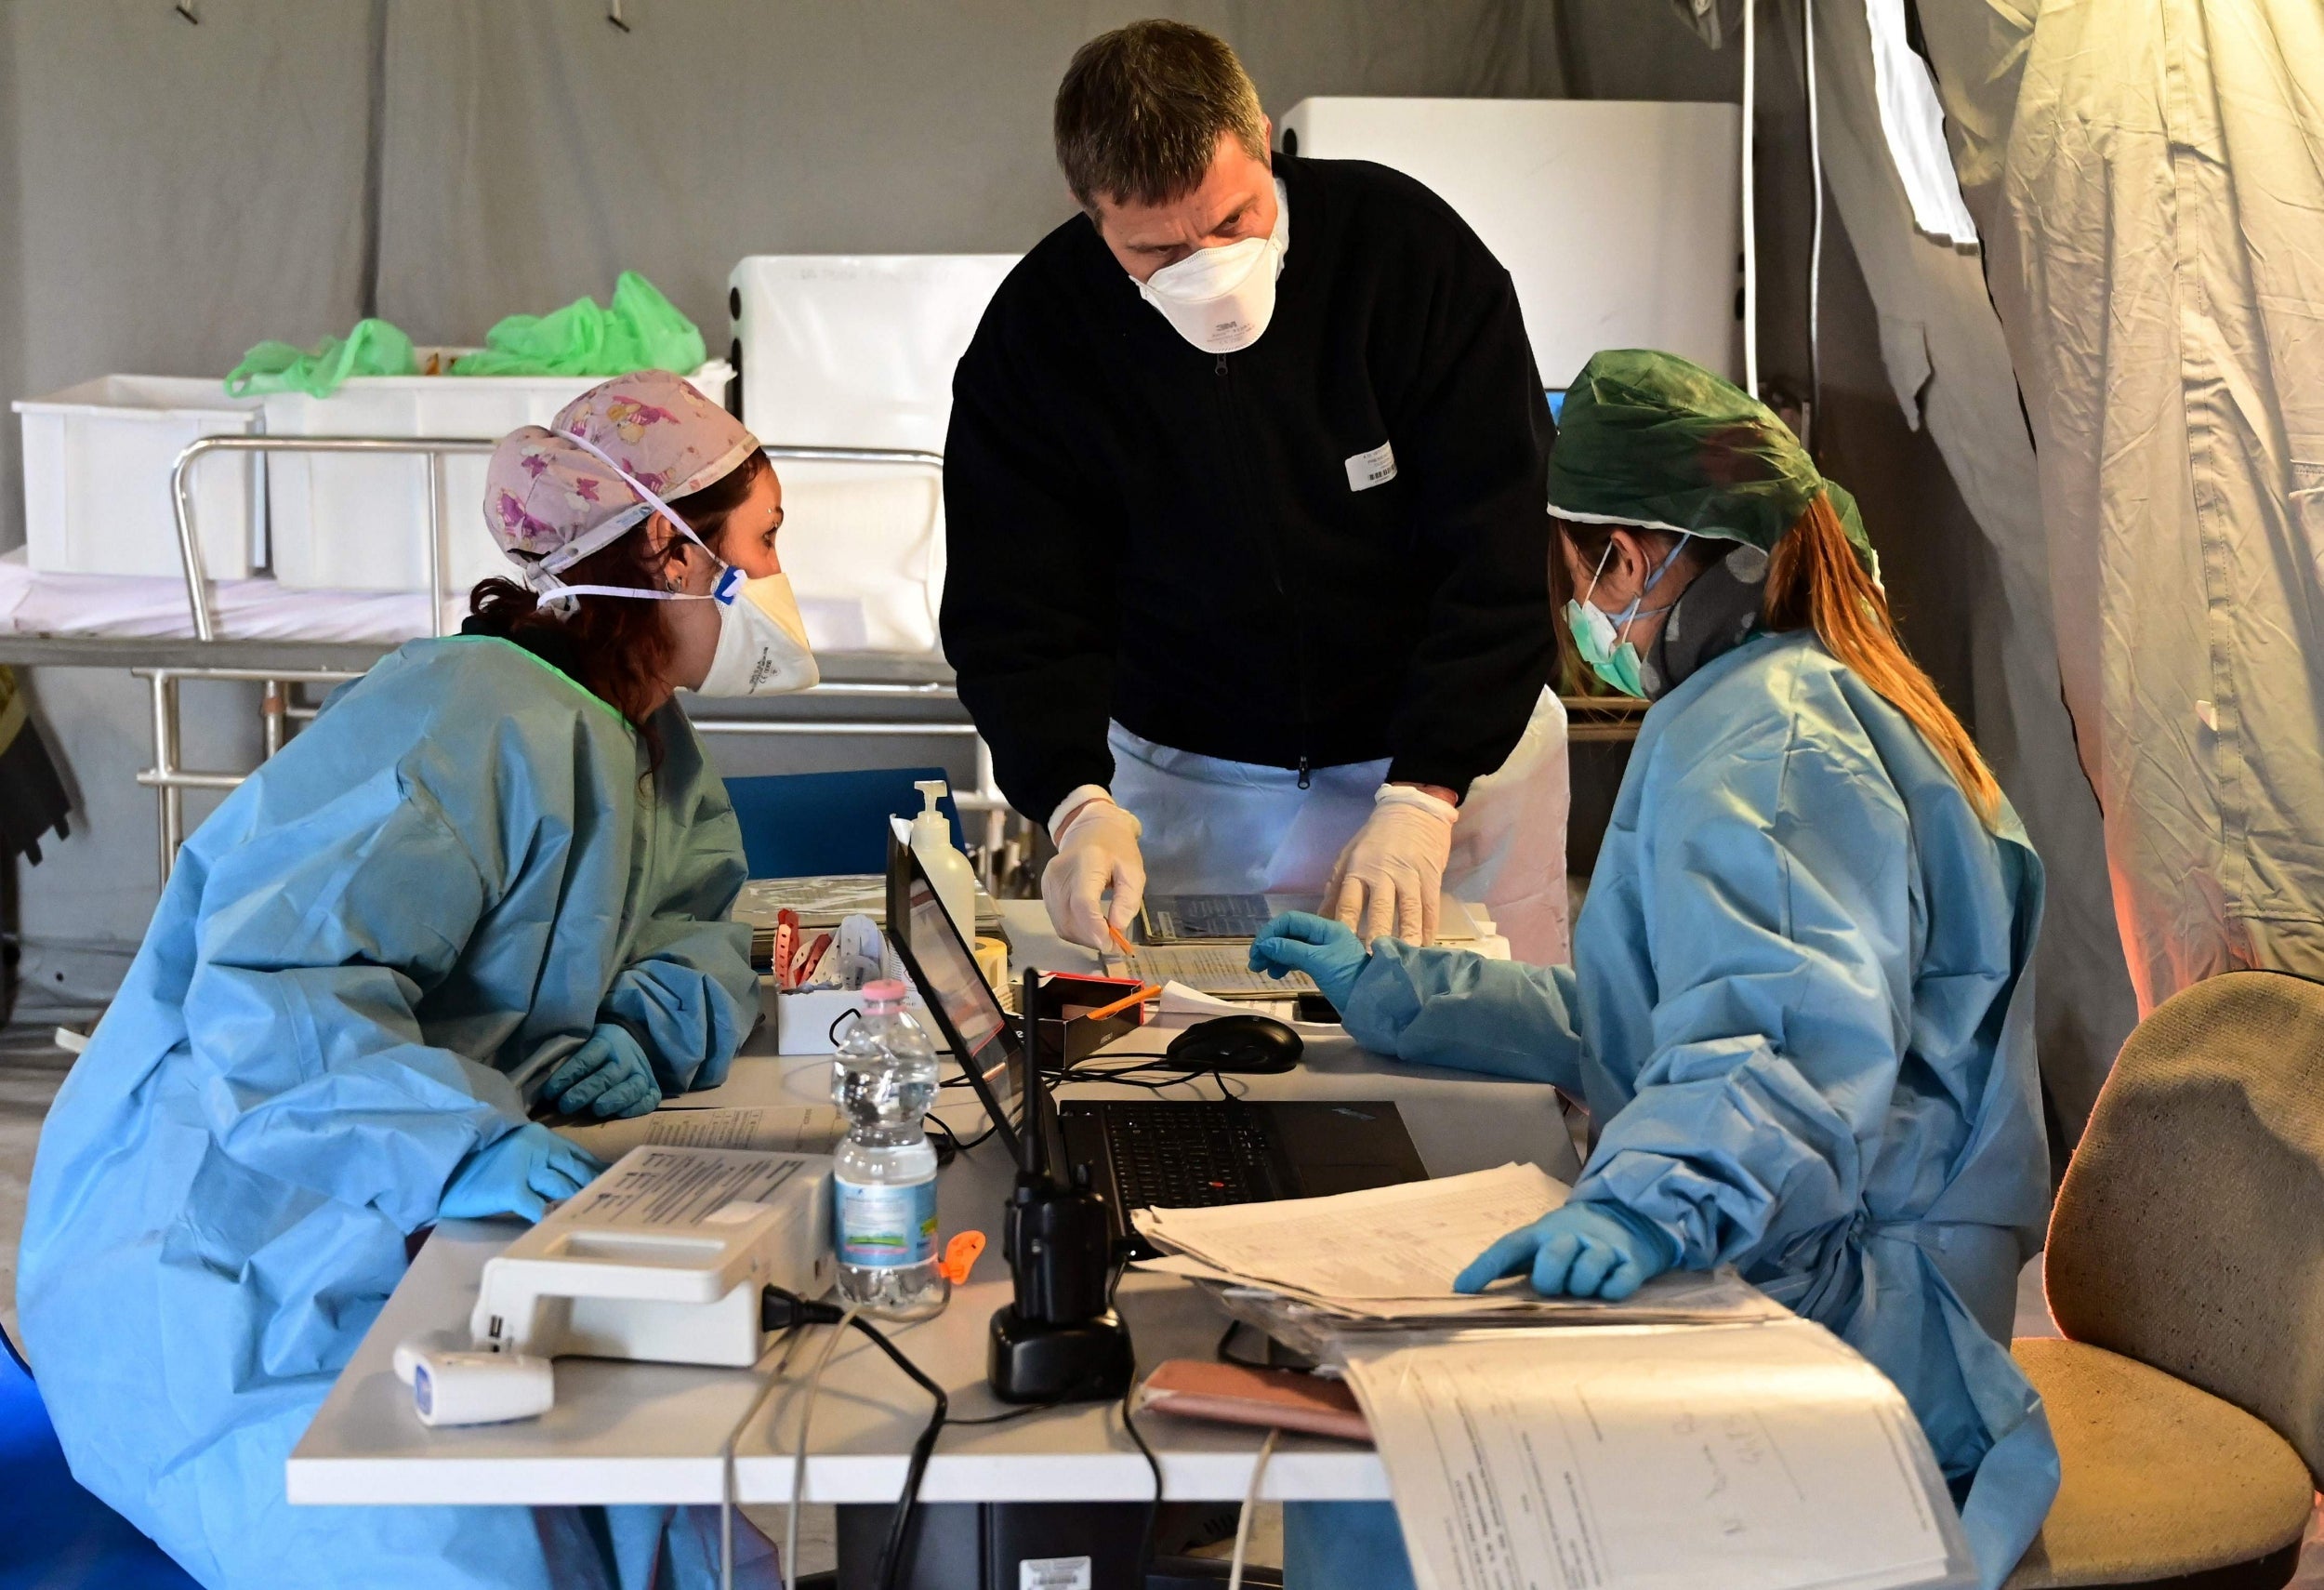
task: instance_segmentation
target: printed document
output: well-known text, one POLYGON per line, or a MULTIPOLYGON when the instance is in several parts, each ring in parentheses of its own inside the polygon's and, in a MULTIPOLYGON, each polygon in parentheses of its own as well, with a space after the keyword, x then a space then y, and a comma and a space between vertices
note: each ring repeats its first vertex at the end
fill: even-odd
POLYGON ((564 1127, 561 1133, 610 1164, 633 1148, 648 1146, 815 1154, 830 1154, 845 1129, 838 1109, 828 1106, 772 1106, 757 1107, 664 1107, 640 1117, 564 1127))
POLYGON ((1793 1318, 1775 1324, 1674 1328, 1601 1327, 1462 1333, 1416 1345, 1348 1345, 1348 1374, 1381 1453, 1419 1590, 1879 1590, 1947 1582, 1961 1539, 1925 1439, 1895 1385, 1821 1327, 1793 1318))
POLYGON ((1192 1209, 1138 1211, 1133 1215, 1139 1230, 1158 1247, 1186 1254, 1241 1280, 1348 1300, 1452 1297, 1451 1281, 1459 1269, 1497 1239, 1562 1205, 1568 1189, 1534 1165, 1512 1163, 1490 1171, 1313 1199, 1192 1209))
POLYGON ((1156 986, 1176 982, 1214 997, 1232 1000, 1281 999, 1297 993, 1316 991, 1316 986, 1305 973, 1291 973, 1280 978, 1248 970, 1248 943, 1183 942, 1138 947, 1132 955, 1111 957, 1126 962, 1129 974, 1156 986))

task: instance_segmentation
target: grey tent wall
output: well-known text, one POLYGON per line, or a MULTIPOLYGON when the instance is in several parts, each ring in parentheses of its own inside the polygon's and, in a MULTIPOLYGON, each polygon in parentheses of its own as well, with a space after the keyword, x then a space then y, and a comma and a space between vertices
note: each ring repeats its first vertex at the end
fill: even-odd
MULTIPOLYGON (((1100 29, 1159 9, 1221 31, 1244 54, 1271 113, 1323 93, 1736 99, 1737 52, 1703 50, 1666 9, 1628 0, 1253 0, 1249 3, 958 5, 948 0, 630 0, 624 35, 594 0, 202 0, 192 27, 162 0, 16 0, 0 9, 0 389, 12 399, 112 370, 217 376, 261 337, 305 340, 341 331, 370 305, 423 341, 474 341, 496 316, 607 293, 617 269, 641 269, 720 342, 726 271, 749 251, 1023 249, 1069 211, 1048 150, 1047 105, 1072 48, 1100 29)), ((1987 736, 2010 733, 1993 648, 1981 636, 1987 589, 1962 576, 1993 557, 1929 433, 1907 427, 1879 358, 1880 320, 1836 226, 1826 270, 1826 466, 1856 489, 1886 555, 1908 636, 1956 706, 1987 736)), ((84 803, 73 839, 20 876, 21 918, 38 964, 95 999, 118 976, 153 904, 151 797, 126 783, 145 749, 143 694, 127 678, 46 669, 31 690, 84 803)), ((1770 374, 1803 387, 1805 185, 1797 115, 1770 62, 1763 110, 1762 340, 1770 374)), ((2061 1076, 2095 1078, 2109 1054, 2101 978, 2045 961, 2044 1011, 2061 1076)), ((217 766, 248 760, 257 738, 246 692, 218 685, 188 704, 189 753, 217 766)), ((0 550, 21 539, 14 417, 0 431, 0 550)))

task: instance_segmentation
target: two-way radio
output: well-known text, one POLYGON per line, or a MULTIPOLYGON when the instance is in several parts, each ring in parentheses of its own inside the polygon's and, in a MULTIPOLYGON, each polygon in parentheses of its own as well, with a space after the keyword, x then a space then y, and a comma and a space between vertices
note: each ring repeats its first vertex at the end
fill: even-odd
POLYGON ((1018 1133, 1019 1166, 1004 1217, 1003 1247, 1014 1279, 1013 1303, 993 1315, 988 1338, 988 1381, 996 1396, 1013 1404, 1108 1399, 1125 1395, 1134 1371, 1129 1334, 1109 1304, 1114 1257, 1107 1207, 1084 1173, 1069 1184, 1056 1170, 1064 1163, 1055 1106, 1041 1074, 1041 974, 1029 969, 1021 988, 1020 1093, 1023 1112, 1018 1133))

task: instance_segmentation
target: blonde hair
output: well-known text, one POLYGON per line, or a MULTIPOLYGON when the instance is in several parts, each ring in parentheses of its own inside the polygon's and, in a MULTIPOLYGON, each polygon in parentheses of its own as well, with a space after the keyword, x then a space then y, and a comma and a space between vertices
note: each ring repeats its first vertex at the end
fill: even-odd
POLYGON ((1825 648, 1910 721, 1948 768, 1987 828, 1999 824, 2002 793, 1965 727, 1944 702, 1926 672, 1907 654, 1897 637, 1885 596, 1862 564, 1827 497, 1819 493, 1774 549, 1763 604, 1763 620, 1769 630, 1787 631, 1812 629, 1825 648))

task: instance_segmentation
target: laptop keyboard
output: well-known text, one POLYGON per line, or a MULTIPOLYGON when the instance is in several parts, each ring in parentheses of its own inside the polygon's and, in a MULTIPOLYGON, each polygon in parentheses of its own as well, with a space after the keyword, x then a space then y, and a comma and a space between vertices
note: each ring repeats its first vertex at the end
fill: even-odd
POLYGON ((1254 1111, 1230 1104, 1205 1102, 1138 1102, 1111 1100, 1101 1104, 1101 1120, 1115 1168, 1116 1185, 1125 1209, 1202 1207, 1272 1200, 1281 1196, 1274 1171, 1274 1158, 1263 1121, 1254 1111))

